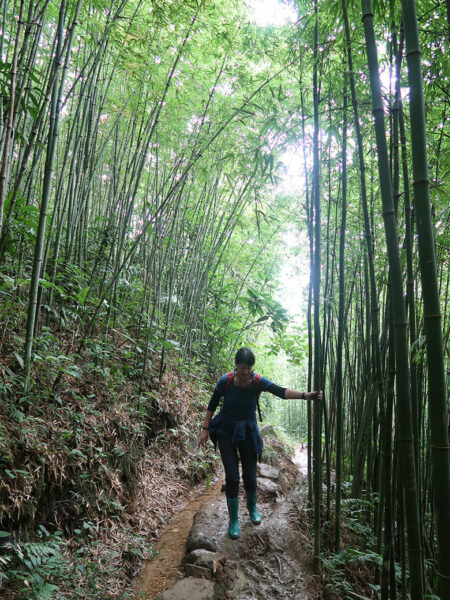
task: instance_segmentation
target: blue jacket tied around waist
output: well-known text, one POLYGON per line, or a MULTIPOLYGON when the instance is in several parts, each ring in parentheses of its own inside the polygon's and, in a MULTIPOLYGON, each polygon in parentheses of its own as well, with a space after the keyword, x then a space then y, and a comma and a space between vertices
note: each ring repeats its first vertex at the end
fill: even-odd
POLYGON ((217 442, 217 434, 219 430, 221 434, 227 434, 231 436, 232 443, 236 446, 248 437, 251 439, 257 455, 260 460, 263 448, 263 441, 257 423, 255 414, 247 419, 241 419, 237 420, 225 413, 222 409, 212 420, 209 427, 210 437, 216 448, 217 442))

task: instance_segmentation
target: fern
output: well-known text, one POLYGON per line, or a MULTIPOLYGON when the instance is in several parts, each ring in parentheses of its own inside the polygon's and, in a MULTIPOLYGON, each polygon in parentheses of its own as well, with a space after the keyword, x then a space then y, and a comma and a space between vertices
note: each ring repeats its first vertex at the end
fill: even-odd
POLYGON ((365 499, 359 498, 347 498, 341 500, 341 505, 343 508, 347 508, 351 510, 362 510, 368 508, 368 507, 373 508, 373 503, 365 499))
POLYGON ((7 570, 7 568, 11 561, 11 557, 7 555, 5 556, 0 556, 0 586, 1 588, 2 581, 8 579, 7 570))
POLYGON ((332 556, 331 558, 324 560, 324 566, 330 569, 335 569, 343 566, 343 565, 355 562, 371 563, 381 567, 382 559, 381 555, 374 552, 367 551, 363 552, 353 548, 346 548, 339 553, 332 556))
POLYGON ((58 591, 58 586, 43 581, 42 585, 39 585, 34 591, 35 597, 41 600, 52 600, 54 597, 54 592, 58 591))
POLYGON ((34 598, 41 600, 52 600, 59 589, 58 585, 53 584, 49 580, 55 578, 64 579, 67 575, 67 561, 62 553, 63 543, 59 534, 51 535, 42 525, 37 532, 42 541, 33 542, 11 543, 5 548, 5 552, 0 558, 0 581, 4 580, 11 584, 21 582, 24 586, 21 591, 23 600, 34 598))

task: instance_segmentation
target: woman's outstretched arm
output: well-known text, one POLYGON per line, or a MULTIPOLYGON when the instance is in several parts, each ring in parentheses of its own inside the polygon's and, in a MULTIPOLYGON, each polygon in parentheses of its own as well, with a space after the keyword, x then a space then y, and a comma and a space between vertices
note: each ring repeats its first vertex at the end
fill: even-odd
POLYGON ((300 399, 313 400, 317 400, 321 401, 323 398, 323 391, 302 392, 286 388, 285 393, 285 399, 300 399))

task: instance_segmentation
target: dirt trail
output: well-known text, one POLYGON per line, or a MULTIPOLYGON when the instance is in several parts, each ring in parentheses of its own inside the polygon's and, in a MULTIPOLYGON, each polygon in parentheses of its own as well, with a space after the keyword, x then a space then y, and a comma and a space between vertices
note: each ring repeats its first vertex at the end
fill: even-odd
POLYGON ((173 586, 180 579, 181 565, 186 553, 186 542, 195 516, 206 503, 210 506, 221 500, 221 489, 223 478, 215 480, 209 488, 192 501, 183 509, 172 517, 165 528, 161 536, 153 548, 158 553, 157 557, 147 562, 142 572, 137 587, 142 591, 144 599, 149 600, 173 586))
POLYGON ((289 490, 294 478, 298 478, 296 488, 303 485, 306 475, 307 455, 299 443, 293 461, 277 469, 263 465, 259 470, 258 484, 259 494, 258 506, 262 517, 261 526, 252 525, 245 506, 245 496, 240 497, 240 523, 241 531, 239 539, 231 540, 227 534, 228 518, 225 495, 221 492, 222 478, 180 512, 172 518, 155 547, 160 555, 146 564, 138 583, 138 590, 146 600, 226 600, 261 600, 265 599, 296 600, 312 600, 317 597, 310 559, 306 554, 301 542, 298 527, 300 497, 297 492, 289 490), (205 536, 214 541, 217 546, 215 555, 202 550, 196 551, 212 557, 209 561, 209 568, 204 555, 200 567, 187 565, 188 576, 183 571, 186 554, 186 540, 201 539, 205 536), (207 578, 199 578, 203 573, 207 578))

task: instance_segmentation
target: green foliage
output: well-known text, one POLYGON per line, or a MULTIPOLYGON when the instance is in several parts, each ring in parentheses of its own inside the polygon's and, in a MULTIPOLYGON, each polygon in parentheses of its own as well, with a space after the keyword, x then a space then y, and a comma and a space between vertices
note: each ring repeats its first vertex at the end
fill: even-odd
POLYGON ((20 597, 24 599, 36 598, 42 600, 51 600, 59 591, 61 580, 67 579, 69 568, 68 561, 64 554, 64 544, 62 538, 62 532, 58 531, 52 536, 42 524, 38 529, 37 534, 38 541, 18 543, 12 542, 7 543, 0 557, 0 578, 6 586, 19 586, 20 597))
MULTIPOLYGON (((104 532, 89 521, 84 521, 82 529, 73 530, 79 540, 68 542, 59 530, 51 534, 43 525, 39 526, 36 536, 38 541, 30 542, 7 542, 2 546, 0 556, 0 582, 5 593, 18 595, 23 600, 30 599, 49 600, 56 599, 63 600, 81 593, 85 598, 94 600, 99 597, 110 600, 117 596, 107 586, 107 576, 113 563, 119 558, 116 551, 110 551, 102 562, 96 560, 99 543, 97 538, 104 532)), ((124 535, 121 565, 119 571, 122 577, 126 577, 128 565, 140 560, 153 559, 157 555, 151 544, 130 530, 125 530, 124 535)), ((11 536, 6 532, 0 532, 0 540, 11 536)), ((125 592, 120 598, 130 597, 125 592)))
MULTIPOLYGON (((372 527, 367 516, 373 512, 375 501, 371 501, 361 498, 343 498, 341 501, 342 518, 348 528, 356 535, 359 540, 363 540, 367 547, 375 547, 375 540, 372 527)), ((348 493, 350 490, 350 486, 346 486, 348 489, 348 493)))
POLYGON ((307 332, 304 327, 290 327, 288 331, 282 332, 277 336, 275 336, 270 346, 270 354, 278 354, 282 348, 283 350, 289 358, 289 360, 293 365, 298 366, 304 365, 308 350, 308 343, 307 332))
POLYGON ((254 316, 260 315, 257 321, 258 324, 271 318, 271 327, 274 332, 281 331, 283 330, 288 321, 287 312, 280 303, 272 299, 270 295, 262 293, 258 294, 252 289, 248 288, 247 292, 248 296, 241 299, 248 304, 249 310, 251 315, 254 316))
POLYGON ((371 563, 379 567, 381 566, 382 557, 378 554, 373 552, 363 552, 353 548, 346 548, 339 553, 332 556, 331 558, 324 561, 324 566, 331 571, 353 562, 371 563))
MULTIPOLYGON (((365 600, 369 600, 371 596, 355 592, 355 586, 358 590, 361 582, 357 581, 357 585, 351 580, 358 579, 358 568, 362 567, 365 572, 372 567, 381 568, 382 558, 379 554, 368 551, 362 551, 352 548, 348 548, 331 557, 323 559, 323 567, 330 581, 326 586, 339 598, 350 600, 356 597, 365 600)), ((379 586, 375 585, 369 584, 369 589, 373 592, 379 590, 379 586)))
POLYGON ((208 449, 206 452, 192 452, 187 447, 187 459, 176 467, 176 472, 180 474, 189 481, 197 483, 205 479, 206 486, 208 489, 211 476, 215 470, 217 465, 218 455, 208 449))

